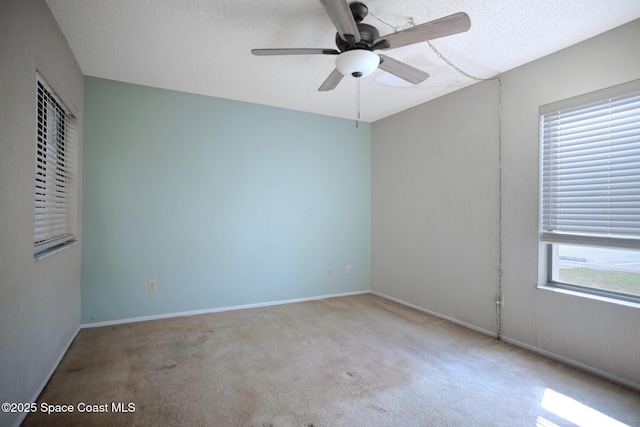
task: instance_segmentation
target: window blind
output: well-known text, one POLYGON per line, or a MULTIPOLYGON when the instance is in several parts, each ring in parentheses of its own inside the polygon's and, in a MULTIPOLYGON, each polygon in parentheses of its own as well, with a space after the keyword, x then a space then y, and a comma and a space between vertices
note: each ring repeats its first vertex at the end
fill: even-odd
POLYGON ((633 82, 624 88, 616 87, 614 91, 616 95, 602 98, 606 93, 601 92, 590 94, 590 98, 601 96, 598 100, 585 103, 585 98, 574 99, 574 105, 563 100, 563 108, 541 107, 540 130, 542 153, 541 194, 541 239, 548 242, 593 244, 605 246, 640 248, 640 84, 633 82))
POLYGON ((75 164, 75 128, 70 114, 39 74, 37 84, 37 140, 36 163, 35 196, 35 217, 34 244, 36 254, 73 238, 72 227, 72 183, 75 164))

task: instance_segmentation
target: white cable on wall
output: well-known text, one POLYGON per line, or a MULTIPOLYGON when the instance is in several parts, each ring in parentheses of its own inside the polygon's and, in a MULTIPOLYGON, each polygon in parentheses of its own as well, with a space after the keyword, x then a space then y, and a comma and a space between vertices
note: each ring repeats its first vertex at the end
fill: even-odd
MULTIPOLYGON (((502 94, 503 86, 500 72, 494 76, 487 78, 482 78, 468 74, 454 64, 439 51, 431 42, 427 42, 432 51, 442 60, 460 74, 466 77, 479 82, 484 81, 496 80, 498 84, 498 169, 499 173, 498 188, 498 288, 495 302, 496 308, 496 324, 497 330, 496 339, 502 339, 502 314, 504 297, 503 292, 503 238, 502 207, 503 199, 502 190, 503 186, 502 179, 503 175, 502 158, 502 94)), ((413 18, 409 18, 408 22, 404 25, 400 26, 394 26, 375 16, 369 10, 369 15, 383 24, 389 26, 395 32, 411 27, 415 26, 413 18)))

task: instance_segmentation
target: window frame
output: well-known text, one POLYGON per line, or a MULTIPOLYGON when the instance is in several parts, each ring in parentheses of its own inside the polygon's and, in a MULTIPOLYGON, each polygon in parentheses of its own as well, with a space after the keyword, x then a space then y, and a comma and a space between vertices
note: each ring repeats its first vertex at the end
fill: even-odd
POLYGON ((78 141, 76 117, 38 69, 36 73, 36 131, 35 146, 36 164, 34 174, 34 259, 40 259, 76 243, 76 233, 77 163, 76 156, 78 141), (56 190, 46 189, 47 185, 55 185, 56 190), (50 160, 53 167, 44 167, 50 160), (51 113, 53 113, 53 122, 49 122, 51 113), (53 149, 48 149, 46 145, 51 145, 53 149))
POLYGON ((632 97, 640 93, 640 79, 630 82, 560 101, 540 106, 538 113, 540 174, 539 183, 539 241, 544 254, 542 260, 546 266, 540 271, 545 275, 543 287, 567 291, 584 296, 589 296, 616 302, 640 304, 640 295, 631 294, 595 287, 563 282, 555 280, 558 258, 557 253, 559 245, 578 245, 596 248, 615 248, 629 250, 637 250, 640 258, 640 236, 615 234, 605 235, 592 235, 588 233, 574 232, 562 232, 545 230, 544 218, 545 202, 544 198, 545 172, 545 152, 548 143, 543 127, 545 115, 556 113, 567 109, 579 109, 584 110, 595 103, 602 102, 608 99, 627 96, 632 97))
MULTIPOLYGON (((551 288, 564 290, 579 294, 593 296, 601 298, 606 298, 614 301, 627 302, 640 305, 640 295, 636 295, 595 287, 564 282, 553 280, 554 275, 554 270, 556 266, 553 259, 557 259, 555 253, 558 249, 556 247, 559 243, 540 242, 545 246, 546 276, 546 281, 545 286, 551 288)), ((584 245, 588 247, 599 247, 594 245, 584 245)))

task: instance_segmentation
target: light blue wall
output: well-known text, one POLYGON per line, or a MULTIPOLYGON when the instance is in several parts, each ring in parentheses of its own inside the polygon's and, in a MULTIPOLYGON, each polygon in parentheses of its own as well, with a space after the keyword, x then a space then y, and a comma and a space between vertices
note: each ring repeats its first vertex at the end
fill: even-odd
POLYGON ((83 323, 359 291, 369 289, 370 203, 370 124, 361 123, 358 129, 352 121, 240 102, 85 77, 84 187, 82 269, 82 319, 83 323), (148 293, 147 281, 158 280, 158 292, 148 293), (328 265, 335 269, 332 278, 325 275, 328 265), (346 265, 353 265, 353 274, 346 275, 346 265))

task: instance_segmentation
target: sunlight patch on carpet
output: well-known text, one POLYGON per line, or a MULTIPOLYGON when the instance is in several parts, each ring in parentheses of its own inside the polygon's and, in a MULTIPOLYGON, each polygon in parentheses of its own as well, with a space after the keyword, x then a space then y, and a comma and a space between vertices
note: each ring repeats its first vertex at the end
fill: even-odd
POLYGON ((538 415, 536 422, 536 427, 559 427, 559 426, 551 421, 550 421, 543 417, 539 416, 538 415))
POLYGON ((544 393, 541 405, 543 408, 568 421, 580 426, 606 427, 629 427, 628 425, 620 422, 578 401, 551 389, 547 388, 544 393))

